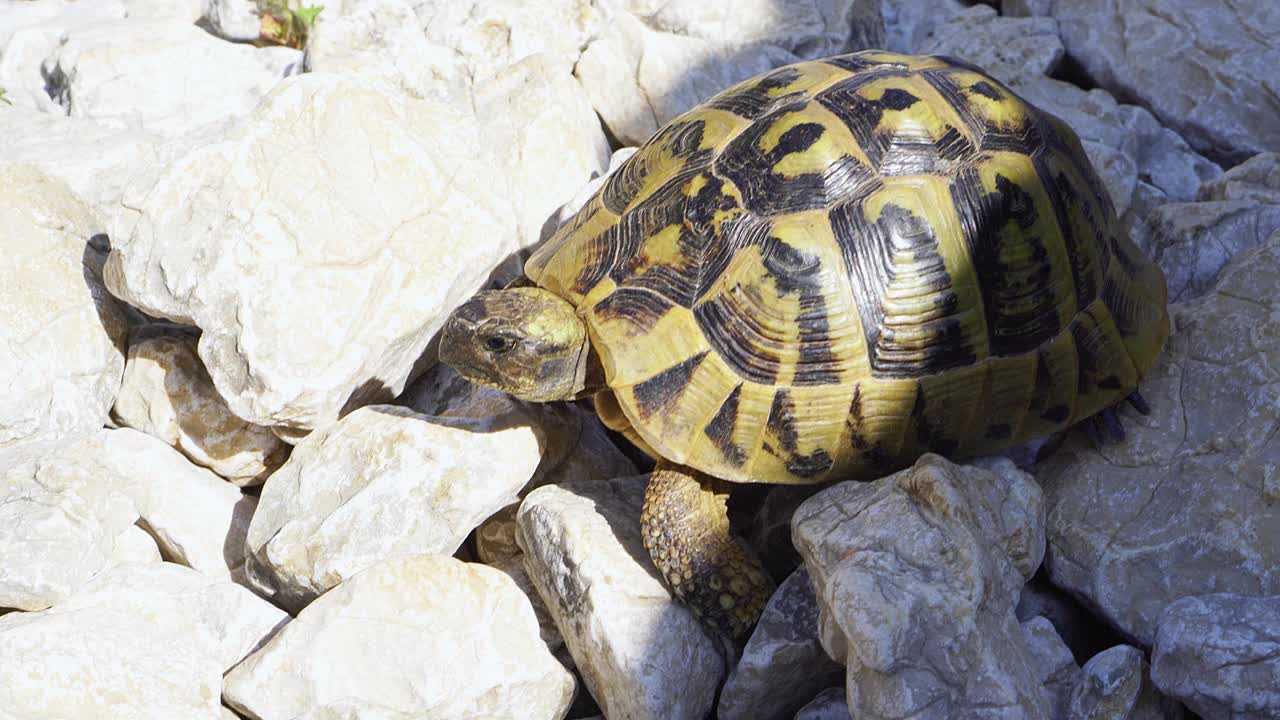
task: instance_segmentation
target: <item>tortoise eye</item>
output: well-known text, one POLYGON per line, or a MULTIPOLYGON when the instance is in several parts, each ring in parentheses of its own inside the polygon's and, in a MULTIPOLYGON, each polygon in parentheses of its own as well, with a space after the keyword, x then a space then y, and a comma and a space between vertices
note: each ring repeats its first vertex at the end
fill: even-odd
POLYGON ((489 351, 493 353, 499 354, 507 352, 514 348, 518 341, 514 336, 506 334, 498 334, 487 337, 483 342, 484 347, 489 351))

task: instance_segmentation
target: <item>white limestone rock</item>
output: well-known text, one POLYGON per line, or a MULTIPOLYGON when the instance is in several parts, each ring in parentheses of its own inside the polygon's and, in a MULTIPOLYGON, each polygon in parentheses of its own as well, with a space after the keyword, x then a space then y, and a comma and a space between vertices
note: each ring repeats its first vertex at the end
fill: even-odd
POLYGON ((361 408, 331 426, 314 432, 296 445, 289 460, 267 480, 247 535, 248 578, 252 586, 282 605, 295 611, 351 576, 387 558, 420 553, 453 554, 476 525, 515 499, 541 460, 538 436, 529 425, 506 425, 496 421, 434 418, 398 406, 378 405, 361 408))
POLYGON ((268 643, 227 674, 223 698, 234 709, 254 718, 332 717, 319 710, 339 703, 371 705, 381 712, 367 717, 398 717, 390 712, 416 717, 545 719, 558 720, 567 710, 576 690, 573 678, 547 650, 528 600, 507 575, 488 567, 432 555, 407 555, 383 562, 353 576, 312 603, 268 643))
POLYGON ((527 495, 517 515, 527 571, 561 633, 581 675, 606 717, 663 720, 703 720, 712 708, 715 693, 725 674, 719 649, 690 611, 673 600, 652 566, 641 539, 639 523, 646 476, 609 481, 543 486, 527 495))
POLYGON ((90 118, 114 127, 149 130, 166 136, 179 136, 207 125, 226 122, 248 114, 285 75, 288 67, 301 61, 300 51, 280 47, 258 48, 225 42, 191 24, 173 19, 134 20, 97 26, 68 34, 56 51, 46 59, 43 70, 59 104, 72 116, 90 118))
POLYGON ((1227 0, 1211 3, 1192 0, 1056 0, 1046 10, 1057 19, 1066 50, 1098 85, 1122 96, 1135 98, 1200 152, 1219 160, 1239 161, 1251 154, 1280 147, 1280 78, 1274 70, 1280 63, 1280 6, 1271 0, 1227 0))
POLYGON ((420 26, 413 9, 406 0, 364 0, 343 14, 318 24, 309 35, 305 55, 305 67, 311 72, 354 73, 378 77, 414 98, 447 100, 466 96, 470 89, 471 78, 464 63, 454 50, 430 42, 420 26))
POLYGON ((1151 679, 1164 693, 1181 701, 1205 720, 1261 720, 1280 716, 1280 595, 1256 597, 1224 593, 1182 598, 1169 604, 1161 614, 1152 654, 1151 679))
POLYGON ((34 611, 56 604, 114 561, 121 534, 133 527, 139 513, 131 499, 110 482, 104 482, 91 458, 81 458, 79 452, 61 453, 57 443, 46 443, 0 452, 0 607, 34 611))
POLYGON ((253 650, 287 620, 287 615, 241 587, 170 563, 121 565, 104 572, 49 610, 0 616, 0 715, 9 718, 128 718, 166 720, 181 718, 218 720, 221 716, 220 699, 224 672, 253 650))
POLYGON ((845 669, 827 656, 818 638, 818 605, 809 573, 802 564, 779 586, 767 603, 755 628, 722 690, 717 709, 718 720, 789 720, 821 690, 839 683, 845 669))
POLYGON ((0 377, 4 377, 4 391, 0 395, 0 451, 33 442, 61 440, 102 426, 119 388, 123 367, 127 329, 123 310, 102 284, 102 250, 99 244, 102 222, 65 184, 28 165, 0 163, 0 308, 4 308, 4 321, 0 323, 0 377))
POLYGON ((42 63, 58 46, 62 38, 68 33, 121 20, 130 15, 130 3, 125 0, 97 0, 90 2, 71 0, 43 0, 39 2, 24 0, 3 0, 0 4, 0 86, 6 90, 5 98, 15 106, 47 112, 63 112, 49 96, 41 69, 42 63))
POLYGON ((1157 364, 1143 380, 1142 391, 1153 412, 1145 417, 1122 408, 1127 441, 1098 449, 1078 438, 1066 442, 1038 471, 1048 510, 1047 568, 1054 584, 1075 594, 1143 647, 1151 647, 1162 608, 1181 597, 1217 592, 1263 595, 1280 593, 1280 484, 1276 481, 1280 450, 1280 376, 1280 301, 1274 291, 1280 281, 1280 234, 1277 230, 1259 249, 1239 254, 1223 272, 1214 291, 1171 309, 1176 330, 1157 364))
POLYGON ((214 386, 197 353, 198 333, 192 328, 164 323, 154 323, 133 328, 120 392, 111 414, 118 424, 147 433, 176 448, 193 462, 240 486, 258 485, 285 460, 289 447, 267 429, 245 421, 232 413, 214 386))
POLYGON ((261 31, 261 19, 258 4, 255 0, 206 0, 203 17, 211 31, 218 36, 231 41, 253 42, 259 38, 261 31))
POLYGON ((538 622, 540 635, 549 650, 555 653, 564 646, 563 637, 551 617, 546 605, 534 587, 525 567, 522 555, 486 564, 506 574, 528 598, 538 622))
POLYGON ((860 718, 948 718, 978 714, 991 718, 1047 717, 1048 708, 1039 678, 1028 661, 1021 630, 1013 612, 1019 589, 1035 570, 1043 554, 1044 515, 1039 485, 1006 459, 985 462, 990 469, 956 465, 938 455, 926 454, 913 467, 872 483, 848 482, 834 485, 805 502, 794 514, 793 535, 814 579, 820 611, 818 633, 829 656, 846 665, 847 698, 851 715, 860 718))
POLYGON ((154 538, 146 531, 137 525, 130 525, 116 537, 111 556, 108 562, 108 567, 129 564, 137 564, 163 561, 159 548, 154 538))
POLYGON ((423 352, 449 312, 478 288, 491 268, 515 248, 515 218, 504 197, 505 186, 467 108, 408 99, 386 87, 362 77, 305 75, 287 79, 257 110, 218 141, 199 147, 170 165, 154 186, 126 194, 126 204, 136 210, 128 237, 116 237, 105 275, 111 291, 152 315, 202 328, 198 352, 216 387, 236 416, 295 436, 331 422, 358 406, 391 399, 420 371, 423 352))
POLYGON ((662 3, 628 2, 629 12, 616 12, 602 22, 600 31, 587 43, 575 70, 605 125, 622 144, 639 145, 669 120, 730 85, 781 65, 883 44, 883 27, 878 3, 855 0, 815 3, 803 0, 731 2, 699 0, 662 3))

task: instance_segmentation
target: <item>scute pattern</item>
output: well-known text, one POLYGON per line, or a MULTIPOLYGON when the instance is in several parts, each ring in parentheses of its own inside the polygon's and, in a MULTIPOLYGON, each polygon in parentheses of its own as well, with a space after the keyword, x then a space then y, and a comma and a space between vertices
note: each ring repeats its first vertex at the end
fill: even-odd
POLYGON ((918 57, 871 51, 788 66, 740 83, 669 123, 616 172, 591 201, 531 258, 525 270, 535 282, 573 301, 585 319, 611 388, 610 414, 631 421, 630 433, 667 459, 733 481, 799 483, 882 474, 907 464, 925 450, 957 455, 987 452, 1067 427, 1124 398, 1154 361, 1169 331, 1163 276, 1121 232, 1107 196, 1072 130, 971 65, 940 57, 918 57))

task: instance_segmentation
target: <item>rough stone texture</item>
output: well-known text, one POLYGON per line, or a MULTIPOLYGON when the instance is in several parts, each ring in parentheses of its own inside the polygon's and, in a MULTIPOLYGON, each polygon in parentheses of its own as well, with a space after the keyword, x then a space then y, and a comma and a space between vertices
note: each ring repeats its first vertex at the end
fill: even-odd
POLYGON ((1222 175, 1204 184, 1200 187, 1197 199, 1208 201, 1241 201, 1261 204, 1280 205, 1280 154, 1273 152, 1261 153, 1230 169, 1222 175))
POLYGON ((483 563, 493 565, 514 558, 519 558, 523 553, 517 542, 518 526, 516 519, 519 503, 514 503, 503 508, 483 522, 475 530, 475 547, 477 558, 483 563))
POLYGON ((820 486, 794 486, 777 485, 768 487, 767 494, 751 519, 750 527, 745 533, 745 539, 775 581, 784 581, 801 565, 802 560, 793 543, 791 529, 791 523, 795 510, 804 502, 824 488, 820 486))
POLYGON ((318 24, 310 35, 305 53, 305 67, 312 72, 352 72, 379 77, 412 97, 446 100, 464 96, 469 90, 470 77, 463 62, 450 48, 430 42, 420 26, 412 7, 404 0, 365 0, 341 15, 318 24))
POLYGON ((60 601, 112 562, 119 536, 132 526, 139 514, 132 500, 112 483, 102 481, 91 459, 79 460, 74 452, 65 458, 54 442, 7 451, 0 455, 0 546, 0 608, 40 610, 60 601))
POLYGON ((223 698, 230 707, 255 718, 293 718, 339 702, 362 702, 415 717, 561 719, 576 692, 573 678, 550 653, 540 636, 537 620, 527 598, 507 575, 488 567, 430 555, 409 555, 380 563, 354 576, 312 603, 268 643, 227 674, 223 698))
POLYGON ((1123 644, 1124 640, 1116 631, 1082 605, 1078 599, 1049 582, 1048 572, 1043 567, 1022 589, 1015 612, 1020 622, 1025 622, 1041 616, 1050 621, 1057 635, 1070 650, 1077 663, 1085 661, 1100 652, 1117 644, 1123 644))
POLYGON ((793 720, 847 720, 851 717, 843 688, 833 687, 822 691, 796 713, 793 720))
POLYGON ((854 49, 883 46, 884 36, 878 1, 839 0, 816 3, 809 0, 749 0, 745 2, 686 0, 658 4, 640 1, 628 3, 631 12, 617 12, 603 22, 599 32, 586 46, 575 70, 604 123, 623 145, 639 145, 666 122, 728 86, 772 68, 804 59, 823 57, 854 49))
POLYGON ((112 411, 113 418, 121 425, 147 433, 173 446, 194 462, 241 486, 261 484, 285 459, 289 447, 266 428, 249 423, 233 414, 217 391, 197 354, 198 332, 191 328, 163 323, 156 323, 132 328, 121 390, 112 411))
POLYGON ((1171 203, 1153 209, 1139 232, 1135 234, 1148 254, 1165 271, 1171 303, 1187 300, 1203 294, 1213 287, 1223 269, 1239 252, 1260 246, 1273 232, 1280 229, 1280 204, 1260 204, 1255 201, 1236 200, 1230 201, 1171 203))
POLYGON ((166 720, 177 718, 219 718, 223 674, 287 620, 287 615, 238 585, 204 576, 170 562, 120 566, 102 573, 51 609, 30 613, 12 613, 0 619, 0 718, 128 718, 166 720))
POLYGON ((839 683, 844 669, 827 655, 818 638, 818 605, 809 573, 802 565, 779 586, 767 604, 756 627, 722 690, 717 710, 718 720, 788 720, 822 689, 839 683))
POLYGON ((1049 711, 1047 716, 1053 720, 1067 720, 1072 695, 1080 679, 1080 670, 1071 652, 1048 619, 1044 617, 1036 617, 1020 623, 1028 657, 1039 680, 1043 684, 1049 711))
POLYGON ((6 89, 6 97, 14 106, 35 109, 45 112, 62 112, 49 96, 40 64, 57 48, 65 34, 125 19, 130 13, 129 3, 122 0, 99 0, 89 3, 72 0, 45 0, 39 3, 20 0, 4 0, 0 5, 0 86, 6 89))
POLYGON ((488 270, 512 250, 514 221, 477 130, 464 108, 403 98, 387 88, 360 77, 305 75, 285 80, 256 111, 217 142, 201 146, 170 165, 155 185, 125 199, 135 209, 127 238, 116 237, 106 272, 111 291, 151 314, 202 328, 199 356, 234 413, 252 422, 299 432, 331 422, 352 408, 392 398, 416 372, 425 347, 450 311, 480 285, 488 270))
POLYGON ((554 653, 562 648, 564 644, 563 637, 551 617, 546 605, 536 591, 524 565, 522 557, 514 557, 487 564, 508 575, 529 600, 538 622, 540 635, 550 651, 554 653))
POLYGON ((1280 595, 1253 597, 1223 593, 1184 598, 1168 605, 1161 615, 1152 655, 1152 681, 1166 694, 1180 700, 1205 720, 1257 720, 1280 717, 1280 595))
POLYGON ((1181 708, 1158 693, 1148 676, 1148 667, 1141 650, 1126 644, 1111 648, 1091 658, 1081 670, 1080 679, 1071 696, 1067 716, 1073 720, 1179 720, 1182 716, 1181 708))
POLYGON ((1190 0, 1056 0, 1046 10, 1058 20, 1062 39, 1068 52, 1097 84, 1120 96, 1138 100, 1201 152, 1220 160, 1239 161, 1256 152, 1280 147, 1280 80, 1274 70, 1280 63, 1280 6, 1270 0, 1225 0, 1213 3, 1190 0))
POLYGON ((703 720, 709 712, 724 675, 723 661, 716 645, 689 610, 674 601, 653 568, 640 536, 639 521, 646 476, 611 481, 543 486, 527 495, 517 515, 526 568, 561 632, 587 687, 608 718, 680 720, 703 720))
POLYGON ((261 31, 261 19, 258 9, 258 3, 253 0, 206 0, 203 16, 210 30, 218 36, 228 40, 250 42, 258 39, 261 31))
POLYGON ((835 485, 805 502, 794 515, 793 532, 798 548, 813 576, 820 608, 819 635, 829 655, 847 666, 847 695, 852 716, 860 718, 945 718, 978 715, 988 718, 1044 717, 1048 710, 1038 677, 1029 663, 1013 610, 1019 588, 1041 563, 1044 520, 1040 487, 1007 459, 987 461, 990 469, 956 465, 937 455, 926 454, 913 467, 872 483, 847 482, 835 485))
POLYGON ((92 211, 64 184, 29 166, 0 163, 0 308, 4 308, 4 322, 0 324, 0 377, 4 377, 4 390, 0 395, 0 451, 31 442, 54 441, 102 426, 121 383, 127 330, 123 310, 102 285, 102 251, 93 238, 104 229, 92 211))
POLYGON ((1221 276, 1217 289, 1201 298, 1171 308, 1177 330, 1159 361, 1141 385, 1152 412, 1147 418, 1122 409, 1127 441, 1098 450, 1078 438, 1068 442, 1044 463, 1038 476, 1045 490, 1048 518, 1047 566, 1053 582, 1081 598, 1144 647, 1151 647, 1160 611, 1177 598, 1214 592, 1280 594, 1280 489, 1275 468, 1280 459, 1280 400, 1277 395, 1280 355, 1280 303, 1274 291, 1280 281, 1280 232, 1275 232, 1262 248, 1239 255, 1221 276))
POLYGON ((936 28, 952 18, 969 10, 961 0, 881 0, 881 9, 885 30, 885 47, 895 52, 918 53, 930 40, 936 28))
POLYGON ((1006 84, 1016 84, 1028 75, 1045 75, 1056 69, 1064 54, 1064 48, 1058 36, 1057 23, 1051 18, 1036 17, 1016 18, 999 16, 994 8, 986 5, 975 5, 934 25, 930 36, 919 43, 917 53, 951 55, 975 64, 1006 84))
POLYGON ((452 554, 479 523, 516 499, 518 491, 528 482, 540 460, 539 440, 530 426, 493 421, 435 419, 398 406, 364 406, 333 425, 314 432, 296 446, 289 460, 267 480, 247 535, 248 577, 254 588, 295 611, 348 577, 387 558, 418 553, 452 554))
POLYGON ((173 137, 204 126, 247 115, 285 75, 289 66, 301 63, 301 51, 279 47, 261 48, 222 41, 188 22, 172 19, 154 20, 134 20, 97 26, 70 33, 44 64, 44 72, 54 97, 69 115, 94 119, 113 127, 142 129, 173 137))

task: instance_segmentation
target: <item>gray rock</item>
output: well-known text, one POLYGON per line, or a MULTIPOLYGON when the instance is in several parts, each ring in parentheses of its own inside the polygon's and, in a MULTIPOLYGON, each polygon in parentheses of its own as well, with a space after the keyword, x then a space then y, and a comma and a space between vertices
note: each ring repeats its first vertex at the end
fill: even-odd
POLYGON ((1057 19, 1067 51, 1097 84, 1120 96, 1136 99, 1203 153, 1218 160, 1237 161, 1262 150, 1280 148, 1280 76, 1274 71, 1280 64, 1280 6, 1271 0, 1230 0, 1208 3, 1197 0, 1058 0, 1050 5, 1049 13, 1057 19))
POLYGON ((793 720, 847 720, 851 717, 843 688, 839 687, 833 687, 822 691, 796 713, 793 720))
POLYGON ((980 713, 987 718, 1047 717, 1048 707, 1013 612, 1018 590, 1039 564, 1043 550, 1043 515, 1040 486, 1006 459, 989 463, 998 471, 958 465, 928 453, 913 467, 872 483, 842 482, 814 496, 797 510, 792 526, 798 548, 814 578, 820 609, 820 639, 830 655, 845 665, 851 715, 860 718, 952 718, 980 713))
POLYGON ((1162 608, 1179 598, 1213 592, 1280 594, 1280 489, 1275 468, 1280 458, 1280 399, 1276 373, 1280 363, 1280 247, 1280 230, 1261 247, 1236 257, 1210 294, 1171 308, 1176 331, 1141 387, 1153 413, 1144 417, 1122 408, 1127 441, 1099 449, 1076 437, 1045 461, 1038 474, 1048 504, 1048 570, 1053 583, 1068 590, 1145 648, 1152 644, 1162 608))
POLYGON ((703 720, 711 709, 725 672, 718 646, 688 609, 674 601, 652 566, 641 538, 639 520, 647 476, 611 481, 542 486, 528 495, 519 509, 520 540, 528 573, 562 634, 587 687, 607 717, 641 720, 703 720))
POLYGON ((1111 648, 1091 658, 1081 670, 1080 681, 1071 695, 1068 716, 1072 720, 1179 720, 1182 715, 1180 707, 1158 694, 1148 675, 1148 667, 1141 650, 1126 644, 1111 648))
POLYGON ((803 564, 778 587, 768 602, 756 627, 721 692, 717 713, 718 720, 787 720, 820 690, 840 682, 844 669, 827 655, 818 639, 818 605, 809 573, 803 564))
POLYGON ((967 12, 967 6, 959 0, 881 0, 881 10, 885 31, 885 47, 894 52, 917 53, 929 42, 936 27, 949 19, 967 12))
POLYGON ((1280 204, 1261 204, 1251 201, 1214 201, 1164 204, 1149 213, 1143 229, 1133 235, 1140 246, 1164 271, 1168 282, 1170 302, 1177 302, 1197 297, 1213 287, 1224 267, 1240 252, 1261 245, 1271 233, 1280 228, 1280 204))
POLYGON ((1041 616, 1051 622, 1057 634, 1078 661, 1085 660, 1110 647, 1125 642, 1118 634, 1100 618, 1089 611, 1072 595, 1052 585, 1043 568, 1022 588, 1015 611, 1020 622, 1025 622, 1041 616))
POLYGON ((1280 595, 1256 597, 1220 593, 1184 598, 1168 605, 1161 615, 1152 656, 1152 679, 1163 692, 1180 700, 1206 720, 1257 720, 1280 717, 1280 595))
POLYGON ((919 44, 919 52, 953 56, 976 64, 1004 83, 1016 85, 1023 77, 1050 74, 1063 59, 1064 49, 1057 31, 1057 23, 1052 18, 1034 17, 1020 18, 999 16, 994 9, 986 5, 975 5, 933 26, 932 35, 919 44))
POLYGON ((1254 156, 1220 176, 1203 184, 1199 190, 1198 199, 1209 201, 1240 201, 1261 204, 1280 205, 1280 154, 1273 152, 1266 152, 1254 156))
POLYGON ((1072 695, 1080 680, 1080 670, 1071 652, 1048 619, 1043 617, 1036 617, 1021 623, 1025 644, 1029 659, 1044 687, 1049 708, 1049 717, 1053 720, 1067 720, 1072 695))

